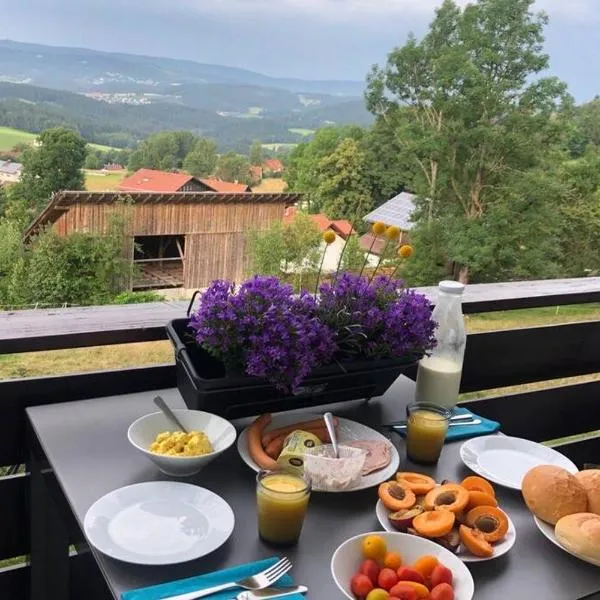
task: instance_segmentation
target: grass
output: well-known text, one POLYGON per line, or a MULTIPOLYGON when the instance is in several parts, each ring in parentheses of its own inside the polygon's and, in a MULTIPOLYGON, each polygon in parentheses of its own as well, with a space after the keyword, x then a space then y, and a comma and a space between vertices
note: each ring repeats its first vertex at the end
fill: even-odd
POLYGON ((107 173, 100 171, 89 171, 85 171, 85 183, 87 191, 109 191, 118 189, 119 184, 126 177, 126 172, 107 173))
POLYGON ((284 191, 286 187, 286 183, 283 179, 279 178, 264 178, 259 185, 252 188, 254 192, 269 193, 280 193, 284 191))
MULTIPOLYGON (((7 127, 0 127, 0 151, 9 151, 16 145, 21 143, 32 144, 39 134, 32 133, 25 131, 7 127)), ((113 150, 120 150, 120 149, 104 145, 89 143, 92 148, 105 152, 113 150)))
POLYGON ((300 128, 291 128, 287 130, 291 133, 307 137, 313 135, 316 131, 312 129, 300 128))

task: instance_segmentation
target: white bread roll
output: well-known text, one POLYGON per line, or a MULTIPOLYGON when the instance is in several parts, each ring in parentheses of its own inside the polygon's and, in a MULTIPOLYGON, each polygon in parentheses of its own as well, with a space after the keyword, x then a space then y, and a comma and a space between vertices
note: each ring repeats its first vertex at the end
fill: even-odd
POLYGON ((530 511, 539 518, 548 523, 555 525, 558 520, 567 515, 586 512, 588 503, 585 489, 574 476, 564 469, 550 465, 542 465, 529 470, 522 481, 522 493, 525 501, 530 511))
POLYGON ((555 535, 560 544, 568 550, 579 556, 591 559, 600 563, 600 516, 593 513, 580 513, 568 515, 562 518, 557 522, 555 529, 555 535))
POLYGON ((588 498, 588 511, 595 514, 600 515, 600 469, 591 469, 587 470, 581 471, 574 475, 582 486, 585 488, 588 498))

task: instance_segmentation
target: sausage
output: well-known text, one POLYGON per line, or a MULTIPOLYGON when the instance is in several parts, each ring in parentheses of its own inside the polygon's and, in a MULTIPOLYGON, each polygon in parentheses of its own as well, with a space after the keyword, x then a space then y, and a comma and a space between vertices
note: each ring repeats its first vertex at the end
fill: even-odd
MULTIPOLYGON (((282 435, 287 435, 296 430, 311 431, 316 428, 320 428, 324 426, 324 422, 323 419, 317 419, 309 421, 294 424, 269 431, 262 435, 262 442, 263 448, 267 447, 273 439, 282 435)), ((335 416, 332 421, 337 428, 338 425, 338 420, 335 416)))
MULTIPOLYGON (((265 449, 266 454, 273 459, 276 460, 279 456, 285 444, 285 441, 289 434, 282 434, 271 441, 265 449)), ((305 430, 319 438, 323 442, 331 442, 329 435, 325 426, 309 430, 305 430)))
POLYGON ((250 455, 253 460, 261 469, 272 470, 277 467, 276 461, 269 457, 265 452, 261 443, 261 435, 264 429, 271 421, 271 414, 265 414, 256 419, 249 428, 248 433, 248 450, 250 455))

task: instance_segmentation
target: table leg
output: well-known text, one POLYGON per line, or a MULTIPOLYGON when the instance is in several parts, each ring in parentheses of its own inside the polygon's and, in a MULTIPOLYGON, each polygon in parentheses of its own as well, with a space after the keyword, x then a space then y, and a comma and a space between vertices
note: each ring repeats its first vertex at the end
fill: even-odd
POLYGON ((30 436, 30 534, 31 538, 30 577, 31 600, 69 600, 69 554, 68 531, 60 515, 48 486, 48 478, 53 476, 36 436, 32 432, 30 436))

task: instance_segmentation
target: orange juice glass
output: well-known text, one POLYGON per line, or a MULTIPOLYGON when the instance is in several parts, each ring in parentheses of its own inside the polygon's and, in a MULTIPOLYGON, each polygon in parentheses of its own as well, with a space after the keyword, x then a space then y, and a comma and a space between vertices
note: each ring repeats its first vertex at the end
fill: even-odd
POLYGON ((408 415, 406 445, 408 458, 413 462, 424 464, 436 464, 441 454, 448 428, 451 415, 451 409, 431 404, 415 403, 408 406, 407 411, 408 415))
POLYGON ((309 481, 298 475, 282 471, 261 471, 257 477, 257 495, 258 525, 259 535, 262 540, 270 544, 280 546, 290 546, 297 542, 301 532, 307 508, 311 490, 309 481))

